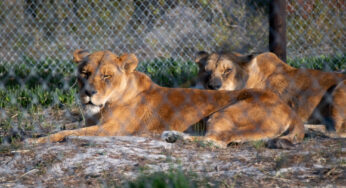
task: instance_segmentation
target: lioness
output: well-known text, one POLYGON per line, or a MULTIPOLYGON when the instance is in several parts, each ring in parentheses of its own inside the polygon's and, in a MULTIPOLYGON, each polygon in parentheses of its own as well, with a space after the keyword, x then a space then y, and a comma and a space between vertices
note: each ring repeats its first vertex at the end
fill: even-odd
POLYGON ((283 62, 273 53, 264 53, 257 55, 243 55, 231 52, 225 53, 209 53, 201 51, 197 55, 196 61, 200 67, 199 79, 206 88, 222 90, 235 90, 247 88, 254 88, 272 91, 275 93, 290 106, 291 106, 304 122, 316 124, 317 123, 326 125, 327 130, 333 131, 334 129, 341 136, 345 136, 346 128, 346 75, 341 73, 324 72, 316 70, 302 69, 298 69, 290 66, 283 62))
MULTIPOLYGON (((82 50, 76 50, 74 54, 74 61, 78 63, 78 72, 79 94, 89 123, 93 123, 95 125, 75 130, 67 130, 36 139, 31 139, 27 142, 38 143, 62 141, 66 136, 73 135, 80 136, 84 135, 93 136, 138 135, 149 133, 161 133, 166 130, 184 131, 203 118, 211 115, 207 125, 207 132, 205 137, 197 137, 201 139, 211 140, 223 146, 231 142, 240 142, 252 140, 271 139, 269 143, 274 147, 284 148, 302 140, 304 135, 303 125, 296 114, 280 99, 270 92, 264 92, 253 89, 234 91, 224 91, 172 88, 161 87, 152 82, 150 78, 143 73, 135 71, 138 61, 134 54, 125 54, 119 57, 109 51, 101 51, 90 54, 82 50)), ((194 136, 187 139, 195 139, 194 136)))

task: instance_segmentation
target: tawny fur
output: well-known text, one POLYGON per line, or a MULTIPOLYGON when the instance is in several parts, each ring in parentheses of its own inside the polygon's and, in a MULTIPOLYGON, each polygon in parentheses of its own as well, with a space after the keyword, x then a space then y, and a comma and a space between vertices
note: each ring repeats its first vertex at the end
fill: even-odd
POLYGON ((181 88, 169 88, 161 87, 151 81, 149 77, 142 73, 135 71, 138 61, 134 54, 126 54, 119 57, 108 51, 101 51, 90 54, 78 49, 74 54, 74 59, 78 64, 78 81, 80 90, 79 95, 85 109, 93 109, 87 122, 98 123, 84 128, 73 130, 67 130, 36 139, 30 139, 29 142, 38 143, 62 141, 68 135, 87 136, 144 135, 148 133, 161 133, 166 130, 173 130, 182 132, 205 117, 210 116, 207 126, 207 132, 203 139, 212 140, 223 145, 233 142, 240 142, 254 140, 282 138, 294 143, 300 142, 304 136, 303 124, 292 110, 282 101, 270 92, 265 92, 254 89, 231 91, 204 90, 181 88), (99 113, 95 112, 99 107, 99 113))
POLYGON ((246 89, 253 88, 271 91, 275 93, 298 114, 302 121, 306 123, 325 124, 328 130, 334 130, 342 136, 346 131, 346 97, 345 74, 332 72, 325 72, 317 70, 303 69, 298 69, 290 66, 283 62, 274 54, 269 52, 260 54, 256 56, 252 54, 248 56, 234 53, 212 53, 200 52, 196 61, 202 67, 199 74, 203 85, 207 88, 212 88, 222 90, 246 89))

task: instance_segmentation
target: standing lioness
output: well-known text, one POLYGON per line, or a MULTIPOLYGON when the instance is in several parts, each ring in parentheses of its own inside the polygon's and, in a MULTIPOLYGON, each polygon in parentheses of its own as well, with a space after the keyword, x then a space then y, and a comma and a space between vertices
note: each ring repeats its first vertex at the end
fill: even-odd
POLYGON ((80 91, 80 98, 86 113, 87 121, 95 125, 79 129, 62 131, 43 138, 27 140, 34 143, 53 142, 60 141, 70 135, 110 136, 119 135, 129 135, 151 133, 161 133, 165 130, 173 130, 182 132, 203 118, 211 115, 207 125, 207 132, 204 138, 217 142, 222 145, 232 142, 266 139, 274 139, 273 147, 289 147, 286 141, 294 143, 301 141, 304 136, 303 124, 296 115, 283 101, 270 92, 262 92, 254 89, 234 91, 221 91, 159 87, 145 74, 135 71, 138 61, 134 54, 118 56, 108 51, 101 51, 90 54, 82 50, 77 50, 74 54, 74 61, 78 63, 78 80, 80 91))
POLYGON ((346 132, 346 75, 340 73, 324 72, 316 70, 302 69, 298 69, 290 66, 283 62, 274 53, 263 53, 256 56, 252 55, 243 55, 236 53, 213 53, 199 52, 196 61, 200 67, 200 72, 199 76, 203 85, 207 88, 222 90, 234 90, 248 88, 254 88, 267 90, 275 93, 290 106, 291 106, 304 122, 311 123, 321 123, 326 125, 328 130, 336 130, 342 137, 346 132))

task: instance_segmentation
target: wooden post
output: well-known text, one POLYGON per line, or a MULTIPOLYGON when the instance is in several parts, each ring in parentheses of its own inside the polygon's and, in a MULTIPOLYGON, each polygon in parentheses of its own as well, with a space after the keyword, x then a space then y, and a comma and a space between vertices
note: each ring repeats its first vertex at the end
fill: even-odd
POLYGON ((286 0, 270 0, 269 5, 269 50, 274 53, 285 62, 286 62, 286 14, 287 16, 286 9, 286 0))

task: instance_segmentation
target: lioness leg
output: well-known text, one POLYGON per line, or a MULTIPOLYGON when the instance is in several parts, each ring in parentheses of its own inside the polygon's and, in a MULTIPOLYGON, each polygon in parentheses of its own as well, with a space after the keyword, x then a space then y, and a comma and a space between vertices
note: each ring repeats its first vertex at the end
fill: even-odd
POLYGON ((61 131, 57 133, 52 134, 48 136, 37 138, 31 138, 26 140, 27 143, 39 143, 58 142, 63 140, 68 136, 72 136, 70 135, 77 136, 110 136, 114 134, 109 127, 110 126, 104 125, 94 125, 96 126, 92 126, 78 129, 72 130, 67 130, 61 131))
POLYGON ((208 121, 206 137, 211 140, 215 140, 227 143, 236 142, 241 142, 263 140, 272 140, 269 142, 269 147, 287 149, 292 148, 293 144, 301 141, 304 136, 304 127, 302 122, 292 110, 285 104, 282 101, 278 100, 274 97, 270 101, 262 100, 261 103, 253 103, 253 101, 244 100, 212 115, 208 121))
POLYGON ((331 114, 335 124, 335 129, 338 134, 342 137, 346 137, 346 80, 344 80, 344 81, 338 84, 332 93, 333 103, 331 107, 331 114))

